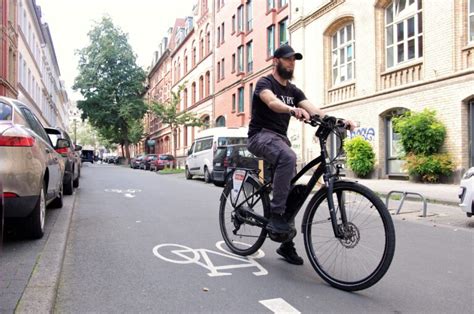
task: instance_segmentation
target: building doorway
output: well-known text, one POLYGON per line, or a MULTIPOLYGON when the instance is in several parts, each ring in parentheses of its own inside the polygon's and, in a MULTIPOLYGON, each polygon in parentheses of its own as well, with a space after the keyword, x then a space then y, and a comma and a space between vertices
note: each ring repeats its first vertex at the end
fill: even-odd
POLYGON ((407 172, 404 168, 405 162, 402 158, 404 152, 401 141, 401 137, 399 133, 396 133, 393 127, 393 118, 399 116, 405 112, 405 109, 399 109, 391 111, 385 118, 384 121, 385 126, 386 160, 386 172, 388 176, 407 176, 407 172))

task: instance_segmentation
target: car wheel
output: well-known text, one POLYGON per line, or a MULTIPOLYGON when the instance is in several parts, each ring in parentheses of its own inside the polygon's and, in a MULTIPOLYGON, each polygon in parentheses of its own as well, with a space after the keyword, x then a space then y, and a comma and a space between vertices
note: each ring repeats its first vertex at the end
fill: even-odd
POLYGON ((204 169, 204 181, 207 183, 211 183, 212 181, 211 175, 210 174, 206 166, 204 169))
POLYGON ((79 174, 78 176, 73 182, 73 187, 75 188, 79 187, 79 183, 80 179, 79 174))
POLYGON ((62 208, 63 206, 63 186, 60 187, 59 195, 50 203, 50 207, 53 208, 62 208))
POLYGON ((185 175, 186 179, 190 180, 190 178, 191 180, 193 176, 192 175, 189 171, 188 167, 186 165, 185 171, 185 175))
POLYGON ((44 234, 44 230, 46 210, 46 198, 45 193, 43 185, 41 188, 39 197, 34 209, 29 218, 29 233, 32 239, 38 239, 42 238, 44 234))
POLYGON ((72 175, 71 175, 68 181, 68 182, 63 184, 63 190, 65 195, 72 195, 73 193, 73 180, 72 175))

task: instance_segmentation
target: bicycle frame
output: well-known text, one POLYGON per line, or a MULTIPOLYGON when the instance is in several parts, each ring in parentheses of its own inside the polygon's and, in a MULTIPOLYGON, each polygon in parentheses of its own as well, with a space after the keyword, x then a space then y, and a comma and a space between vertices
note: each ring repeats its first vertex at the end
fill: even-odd
MULTIPOLYGON (((335 207, 333 197, 333 191, 334 183, 338 178, 338 173, 334 174, 331 167, 332 165, 326 148, 327 138, 331 131, 320 128, 316 131, 316 135, 320 140, 321 154, 300 170, 291 181, 292 186, 307 172, 314 167, 318 165, 316 169, 307 184, 302 197, 302 201, 299 206, 295 209, 289 221, 293 220, 296 216, 321 176, 323 176, 324 181, 327 188, 327 197, 329 208, 332 226, 334 234, 337 238, 343 238, 343 231, 338 227, 335 207)), ((268 223, 268 219, 253 212, 246 209, 242 206, 255 196, 266 192, 272 182, 266 182, 256 191, 247 197, 237 205, 234 203, 234 207, 244 211, 246 215, 250 216, 256 220, 264 226, 268 223)), ((341 215, 342 224, 346 225, 347 221, 342 194, 338 194, 337 197, 341 208, 339 208, 341 215)), ((255 175, 255 170, 239 168, 239 169, 247 171, 245 181, 249 173, 257 182, 259 177, 255 175)), ((242 190, 242 187, 238 193, 236 199, 238 199, 242 190)), ((259 199, 257 197, 256 203, 259 199)))

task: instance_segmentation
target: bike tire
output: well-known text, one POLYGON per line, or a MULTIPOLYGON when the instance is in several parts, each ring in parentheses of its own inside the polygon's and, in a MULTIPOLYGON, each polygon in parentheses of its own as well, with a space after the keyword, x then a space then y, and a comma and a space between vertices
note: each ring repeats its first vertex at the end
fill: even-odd
POLYGON ((327 201, 327 189, 323 188, 313 196, 307 207, 303 220, 303 226, 305 249, 311 264, 320 277, 332 286, 345 291, 354 291, 361 290, 371 287, 383 277, 389 268, 393 258, 395 249, 395 231, 391 216, 382 200, 372 191, 366 187, 354 182, 340 181, 334 183, 333 197, 337 215, 338 225, 341 221, 340 208, 344 202, 348 224, 348 237, 344 240, 336 238, 333 231, 327 201), (360 266, 363 268, 356 271, 348 269, 360 266))
MULTIPOLYGON (((232 252, 238 255, 245 256, 253 254, 258 251, 265 241, 267 234, 266 228, 248 224, 239 220, 237 211, 232 204, 231 198, 232 198, 231 192, 233 185, 232 180, 229 180, 224 189, 221 195, 220 201, 219 218, 220 229, 224 240, 226 244, 232 252), (236 234, 232 233, 236 228, 236 223, 239 227, 236 234)), ((247 202, 247 206, 253 210, 257 214, 269 218, 270 212, 270 202, 268 193, 262 191, 247 202)), ((242 201, 262 186, 261 183, 251 177, 247 177, 242 184, 242 191, 238 201, 242 201)))

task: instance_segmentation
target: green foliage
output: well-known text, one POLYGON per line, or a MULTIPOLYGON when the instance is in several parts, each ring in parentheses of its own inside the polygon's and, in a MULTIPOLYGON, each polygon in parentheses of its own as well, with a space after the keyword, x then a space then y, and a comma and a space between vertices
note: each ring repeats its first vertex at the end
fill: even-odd
POLYGON ((425 109, 423 112, 414 112, 408 111, 401 116, 393 119, 394 130, 401 135, 401 141, 405 152, 410 153, 428 155, 437 153, 443 144, 446 134, 446 129, 442 123, 435 117, 436 114, 434 110, 425 109))
POLYGON ((449 176, 455 170, 455 166, 450 155, 446 153, 427 155, 415 154, 411 153, 406 156, 406 166, 408 170, 410 175, 420 176, 421 180, 425 182, 438 182, 441 175, 449 176))
POLYGON ((128 144, 138 142, 137 138, 141 137, 140 129, 137 125, 143 117, 147 109, 141 98, 146 74, 136 63, 136 57, 128 41, 127 35, 114 25, 110 17, 104 17, 88 34, 91 44, 77 52, 79 56, 79 74, 76 78, 73 88, 80 91, 85 100, 78 102, 78 108, 82 110, 82 119, 88 119, 92 126, 98 130, 99 134, 110 142, 126 146, 126 152, 128 158, 128 144))
POLYGON ((362 136, 357 136, 351 139, 346 139, 344 142, 344 149, 346 153, 348 165, 356 175, 361 176, 365 176, 373 170, 375 162, 375 154, 373 148, 369 142, 365 140, 362 136))
MULTIPOLYGON (((164 103, 155 102, 150 105, 149 109, 161 120, 164 125, 168 125, 171 129, 173 138, 172 144, 176 143, 176 131, 179 126, 201 126, 204 124, 202 122, 194 113, 185 111, 179 111, 180 97, 181 92, 184 90, 184 83, 178 87, 178 92, 171 92, 172 96, 170 100, 164 103)), ((175 147, 173 147, 173 153, 176 157, 175 147)))

